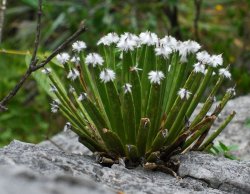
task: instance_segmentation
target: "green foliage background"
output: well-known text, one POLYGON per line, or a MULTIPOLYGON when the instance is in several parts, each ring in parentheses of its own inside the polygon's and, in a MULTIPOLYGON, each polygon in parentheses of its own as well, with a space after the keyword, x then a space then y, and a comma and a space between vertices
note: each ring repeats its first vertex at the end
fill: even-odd
MULTIPOLYGON (((193 0, 130 0, 126 1, 110 0, 46 0, 43 5, 42 30, 42 35, 41 46, 39 53, 42 57, 44 52, 51 51, 59 45, 62 41, 76 30, 81 20, 85 19, 88 30, 80 38, 88 44, 89 50, 93 50, 96 42, 100 37, 108 32, 113 31, 120 33, 127 31, 137 33, 147 30, 153 31, 162 36, 166 34, 176 36, 180 39, 196 39, 194 25, 194 20, 196 11, 193 0), (174 21, 174 10, 178 10, 176 17, 178 21, 177 25, 174 21)), ((237 95, 249 93, 250 89, 250 15, 249 10, 250 4, 250 0, 203 0, 202 3, 198 29, 199 35, 199 42, 211 53, 222 53, 226 63, 230 63, 234 81, 237 83, 237 95)), ((52 134, 63 128, 65 121, 59 116, 50 114, 49 104, 50 99, 40 87, 35 80, 30 78, 25 86, 9 105, 9 111, 0 114, 0 145, 5 145, 13 139, 18 139, 30 142, 38 142, 44 139, 48 134, 52 134)), ((37 0, 23 0, 17 1, 9 0, 7 6, 5 17, 3 40, 0 46, 0 98, 3 98, 14 85, 26 69, 25 60, 25 54, 27 50, 32 50, 36 23, 37 0), (7 54, 2 49, 8 50, 7 54)))

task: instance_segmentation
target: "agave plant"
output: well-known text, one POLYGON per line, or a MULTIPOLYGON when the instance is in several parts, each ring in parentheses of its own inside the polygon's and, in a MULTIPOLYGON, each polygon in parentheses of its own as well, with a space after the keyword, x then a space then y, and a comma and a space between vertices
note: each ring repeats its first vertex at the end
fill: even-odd
POLYGON ((62 53, 57 56, 58 62, 64 66, 68 80, 61 81, 49 67, 42 71, 48 75, 51 85, 51 90, 55 99, 51 105, 52 112, 61 112, 68 120, 67 126, 79 135, 79 141, 92 151, 99 154, 99 162, 105 164, 112 164, 121 158, 125 159, 127 166, 152 163, 156 163, 160 161, 167 162, 173 155, 191 150, 209 150, 213 144, 213 141, 233 118, 236 112, 231 113, 218 129, 209 133, 211 127, 228 101, 235 93, 234 89, 228 89, 222 99, 213 111, 211 108, 218 90, 225 78, 232 78, 228 70, 229 66, 224 66, 222 55, 211 55, 204 51, 200 51, 201 47, 197 42, 189 40, 182 42, 169 35, 161 39, 154 33, 148 32, 142 32, 139 36, 129 33, 125 33, 119 36, 115 33, 110 33, 100 39, 97 44, 100 53, 90 53, 85 56, 86 44, 82 41, 77 41, 72 46, 72 57, 67 53, 62 53), (196 109, 199 102, 204 102, 200 110, 196 109))

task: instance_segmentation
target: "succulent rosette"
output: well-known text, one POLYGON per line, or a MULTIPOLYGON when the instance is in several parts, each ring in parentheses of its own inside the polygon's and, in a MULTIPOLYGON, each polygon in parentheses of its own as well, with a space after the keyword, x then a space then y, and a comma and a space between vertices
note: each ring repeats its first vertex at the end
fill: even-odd
POLYGON ((79 137, 79 141, 92 151, 100 155, 100 162, 116 162, 121 158, 125 159, 127 166, 135 166, 149 162, 168 161, 173 155, 192 150, 197 150, 201 151, 210 149, 214 140, 234 116, 236 112, 232 112, 220 126, 219 128, 209 133, 213 124, 226 104, 235 94, 234 88, 228 89, 219 103, 214 100, 224 79, 231 79, 229 67, 223 64, 222 55, 211 55, 201 49, 200 44, 192 40, 180 41, 170 36, 166 36, 160 39, 155 33, 147 31, 137 35, 128 32, 121 35, 110 33, 100 39, 97 44, 99 51, 86 53, 87 47, 83 41, 78 41, 72 44, 72 54, 62 53, 57 56, 57 61, 65 68, 67 80, 63 81, 56 76, 53 66, 42 71, 48 75, 54 99, 51 105, 51 112, 61 112, 68 120, 67 124, 79 137), (199 103, 203 103, 200 109, 196 110, 199 103), (215 109, 211 108, 214 103, 218 104, 215 109))

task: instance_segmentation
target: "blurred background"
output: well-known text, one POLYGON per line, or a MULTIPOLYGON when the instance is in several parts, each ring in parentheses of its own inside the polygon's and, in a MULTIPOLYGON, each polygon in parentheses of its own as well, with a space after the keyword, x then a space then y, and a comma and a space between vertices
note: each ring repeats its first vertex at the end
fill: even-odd
MULTIPOLYGON (((45 0, 43 6, 42 29, 42 38, 39 53, 50 52, 77 29, 81 20, 85 19, 88 29, 80 38, 86 42, 90 50, 94 50, 97 40, 103 35, 109 32, 114 31, 118 33, 122 33, 126 31, 137 33, 147 30, 155 32, 160 36, 168 34, 182 40, 191 39, 197 40, 204 48, 213 54, 218 54, 223 53, 225 64, 231 64, 231 70, 233 79, 237 86, 237 95, 243 95, 250 92, 250 0, 129 0, 125 1, 111 0, 45 0)), ((37 0, 0 0, 1 5, 0 20, 0 100, 4 97, 10 89, 14 86, 26 69, 25 60, 25 53, 33 48, 34 36, 36 25, 37 0), (4 1, 6 4, 6 10, 2 9, 4 1)), ((20 92, 8 105, 10 111, 0 114, 0 146, 7 145, 13 138, 34 143, 41 141, 62 129, 66 121, 58 115, 51 114, 49 106, 50 100, 39 84, 32 78, 30 78, 20 92)))

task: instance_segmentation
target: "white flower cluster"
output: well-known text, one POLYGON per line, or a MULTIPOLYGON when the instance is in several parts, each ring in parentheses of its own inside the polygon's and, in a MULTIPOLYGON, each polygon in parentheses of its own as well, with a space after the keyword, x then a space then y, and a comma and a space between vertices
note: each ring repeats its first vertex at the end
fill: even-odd
POLYGON ((125 95, 127 93, 131 93, 132 91, 131 92, 132 85, 128 83, 126 83, 123 87, 125 95))
POLYGON ((67 78, 73 81, 79 77, 80 73, 77 69, 74 68, 70 70, 67 76, 67 78))
POLYGON ((205 66, 205 65, 200 63, 199 61, 198 63, 197 63, 193 65, 194 67, 194 72, 199 73, 203 73, 204 75, 206 71, 205 66))
POLYGON ((219 70, 219 75, 223 76, 229 79, 231 79, 231 74, 227 69, 223 68, 222 68, 220 69, 219 70))
MULTIPOLYGON (((103 44, 104 45, 108 46, 112 44, 116 44, 117 48, 121 51, 132 51, 136 48, 140 47, 142 45, 153 46, 157 46, 157 44, 159 48, 167 46, 171 48, 171 52, 173 50, 177 50, 178 43, 182 43, 181 42, 176 40, 175 38, 168 36, 160 40, 156 34, 149 31, 146 31, 141 33, 140 32, 139 36, 127 32, 119 36, 115 33, 109 33, 100 39, 97 43, 97 45, 103 44)), ((189 52, 194 49, 195 45, 197 47, 198 43, 194 44, 196 42, 192 41, 186 41, 182 46, 182 47, 186 47, 187 52, 189 52)), ((164 49, 159 50, 158 48, 157 51, 158 55, 161 55, 158 53, 162 53, 164 49)), ((165 49, 168 50, 170 49, 165 49)))
POLYGON ((211 55, 213 56, 209 55, 206 51, 200 51, 202 52, 198 52, 196 55, 197 60, 201 63, 204 64, 211 65, 209 66, 215 67, 222 66, 223 62, 222 54, 218 55, 211 55))
POLYGON ((58 63, 64 64, 68 62, 70 58, 70 55, 69 54, 64 52, 65 53, 61 53, 56 56, 56 59, 60 62, 58 63))
POLYGON ((108 81, 113 81, 115 79, 116 75, 114 71, 110 69, 103 69, 105 70, 101 71, 100 76, 101 81, 105 83, 110 82, 108 81))
MULTIPOLYGON (((109 33, 101 38, 97 43, 97 45, 110 46, 115 46, 120 52, 122 57, 126 51, 133 51, 143 46, 149 46, 154 49, 155 55, 167 59, 171 56, 172 53, 178 53, 181 64, 187 62, 189 54, 193 54, 195 56, 197 61, 193 65, 193 72, 205 74, 208 72, 207 67, 211 67, 216 68, 223 65, 222 54, 216 55, 211 55, 204 51, 200 51, 201 45, 195 41, 190 40, 184 41, 180 41, 171 36, 166 36, 160 39, 156 34, 149 31, 145 31, 137 35, 127 32, 123 34, 119 35, 113 32, 109 33)), ((99 79, 104 83, 112 81, 116 79, 116 72, 112 70, 100 54, 94 52, 87 54, 85 61, 85 65, 95 67, 93 68, 99 67, 100 69, 99 79)), ((71 62, 77 64, 80 62, 80 58, 77 56, 82 50, 87 48, 86 43, 82 41, 77 41, 72 44, 72 49, 75 53, 71 59, 69 54, 64 52, 57 55, 57 59, 62 65, 71 62)), ((150 70, 148 73, 148 78, 151 84, 156 84, 160 85, 162 81, 165 77, 164 72, 156 70, 150 70)), ((80 76, 80 72, 75 68, 70 68, 67 78, 73 81, 80 76)), ((192 93, 186 89, 180 88, 178 94, 181 99, 189 99, 192 93)), ((219 68, 218 75, 231 79, 231 75, 227 68, 219 68)), ((132 85, 126 82, 123 86, 124 93, 132 93, 132 85)), ((139 61, 135 61, 135 64, 131 64, 130 68, 130 72, 135 71, 142 71, 143 69, 137 67, 139 61)), ((48 68, 46 68, 41 72, 48 74, 52 71, 48 68)), ((86 98, 86 95, 81 94, 78 99, 82 100, 86 98)), ((172 70, 171 68, 174 64, 170 64, 168 68, 168 72, 172 70)), ((56 91, 55 87, 51 87, 52 92, 56 91)), ((73 87, 70 88, 71 92, 75 91, 73 87)))
POLYGON ((148 32, 150 31, 148 31, 140 33, 139 37, 140 43, 140 44, 144 44, 149 46, 153 45, 157 45, 158 43, 158 36, 154 33, 148 32))
POLYGON ((161 80, 165 77, 162 71, 151 71, 148 73, 148 77, 151 83, 154 83, 160 85, 161 80))
POLYGON ((120 51, 130 51, 128 50, 132 51, 139 46, 140 41, 139 37, 133 34, 129 33, 125 33, 121 35, 119 40, 117 44, 117 48, 118 47, 120 51))
POLYGON ((181 99, 186 99, 187 101, 192 93, 184 88, 182 88, 178 91, 178 95, 179 95, 181 99))
POLYGON ((104 61, 103 59, 99 54, 95 53, 91 53, 87 55, 85 61, 86 64, 88 65, 92 64, 93 67, 95 67, 99 65, 100 66, 102 66, 104 61))
POLYGON ((155 49, 156 55, 159 56, 163 56, 164 58, 168 58, 168 57, 171 53, 176 52, 178 51, 181 57, 181 62, 187 62, 187 58, 188 54, 192 53, 196 53, 201 47, 197 42, 191 40, 183 41, 185 42, 179 41, 177 41, 174 37, 170 36, 165 36, 164 38, 160 39, 158 46, 155 49))
POLYGON ((163 56, 165 59, 169 57, 169 56, 173 51, 170 47, 166 46, 163 45, 163 44, 159 44, 161 45, 155 48, 155 52, 156 56, 163 56))
MULTIPOLYGON (((56 56, 56 60, 57 59, 59 63, 64 64, 70 61, 74 63, 78 63, 80 60, 80 58, 75 56, 73 56, 70 60, 70 55, 68 53, 64 52, 59 54, 56 56)), ((80 53, 82 50, 87 48, 86 43, 82 41, 77 41, 72 44, 72 50, 75 52, 80 53)))
POLYGON ((181 62, 187 62, 187 55, 191 53, 196 53, 201 47, 198 43, 194 41, 188 40, 189 41, 180 42, 178 46, 177 46, 179 53, 181 56, 181 62))
POLYGON ((100 39, 97 43, 97 45, 101 45, 102 44, 107 46, 111 46, 110 45, 118 42, 119 40, 119 36, 115 33, 108 33, 108 34, 100 39))
POLYGON ((72 46, 72 50, 79 53, 80 52, 84 49, 87 48, 86 43, 82 41, 77 41, 73 43, 72 46))

